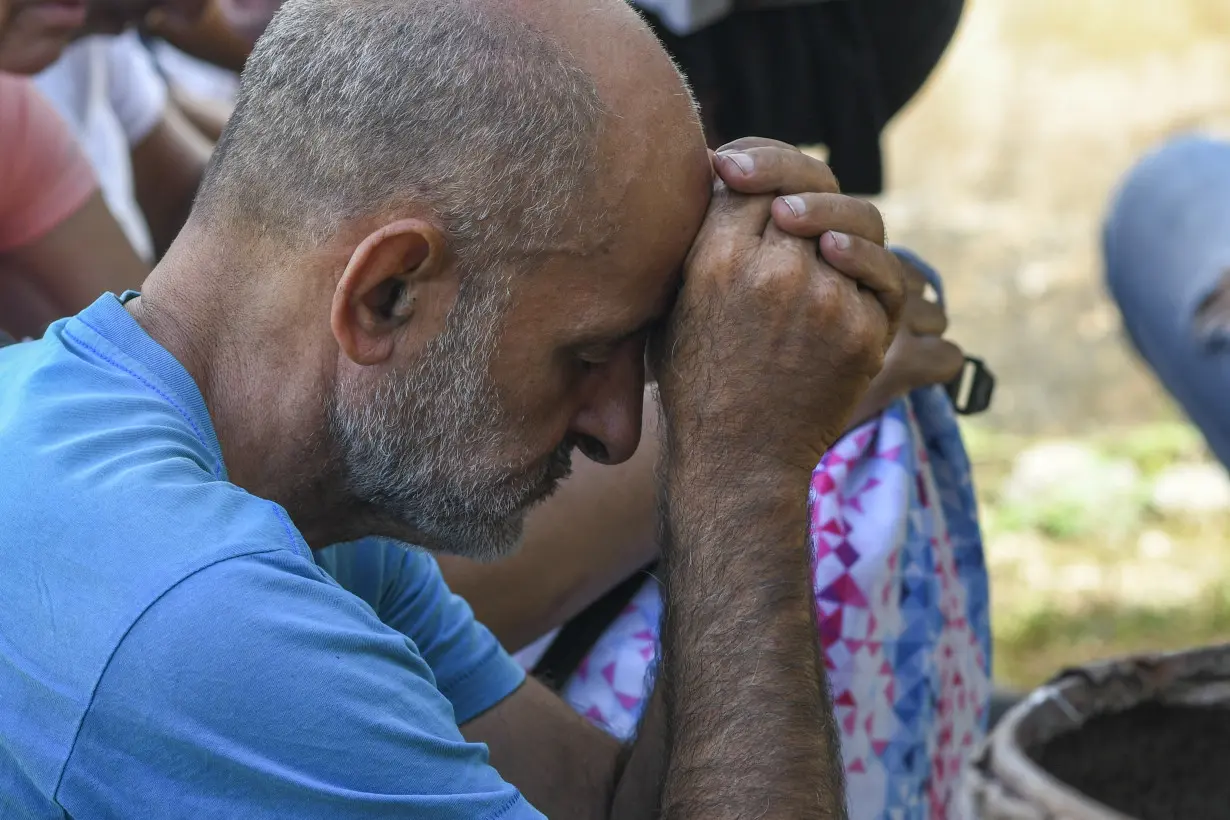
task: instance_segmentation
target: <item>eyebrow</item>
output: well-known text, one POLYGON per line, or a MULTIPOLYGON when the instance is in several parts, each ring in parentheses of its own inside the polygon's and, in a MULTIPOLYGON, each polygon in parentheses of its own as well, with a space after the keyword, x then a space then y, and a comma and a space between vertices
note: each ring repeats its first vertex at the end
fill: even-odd
POLYGON ((574 342, 570 347, 575 348, 604 345, 617 345, 638 335, 650 333, 660 327, 668 318, 675 308, 683 282, 681 270, 672 277, 673 284, 661 295, 659 303, 654 306, 661 309, 632 330, 625 332, 595 332, 574 342))
POLYGON ((607 333, 599 332, 586 336, 571 344, 570 347, 579 348, 590 346, 617 346, 641 334, 647 333, 662 322, 665 318, 665 314, 661 316, 656 316, 643 322, 633 330, 619 333, 607 333))

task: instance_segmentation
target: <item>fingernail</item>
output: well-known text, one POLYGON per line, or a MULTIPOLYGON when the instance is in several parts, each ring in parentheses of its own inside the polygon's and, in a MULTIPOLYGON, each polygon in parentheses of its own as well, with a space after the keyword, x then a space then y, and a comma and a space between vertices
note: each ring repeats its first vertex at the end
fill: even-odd
POLYGON ((806 210, 806 204, 802 197, 793 195, 780 198, 792 212, 794 216, 798 217, 804 214, 806 210))
POLYGON ((849 249, 850 245, 850 239, 848 235, 844 233, 835 231, 830 231, 830 235, 833 237, 833 241, 837 249, 844 251, 849 249))
POLYGON ((735 163, 744 174, 750 174, 754 168, 754 164, 751 156, 747 154, 739 152, 732 152, 730 153, 720 153, 719 155, 735 163))

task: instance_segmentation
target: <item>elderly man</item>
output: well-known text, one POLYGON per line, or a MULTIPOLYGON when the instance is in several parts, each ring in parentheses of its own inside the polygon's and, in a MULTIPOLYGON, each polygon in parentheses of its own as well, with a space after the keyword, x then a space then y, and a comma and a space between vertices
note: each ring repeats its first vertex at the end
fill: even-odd
POLYGON ((0 561, 0 814, 6 817, 451 818, 836 817, 843 812, 841 773, 806 575, 806 482, 880 365, 903 301, 900 262, 882 247, 883 227, 874 207, 839 195, 825 166, 782 146, 742 142, 710 161, 687 90, 641 20, 620 0, 517 2, 497 0, 291 0, 255 49, 229 126, 186 226, 138 295, 106 296, 38 341, 0 350, 0 561), (573 447, 597 462, 620 463, 638 446, 646 359, 658 379, 662 410, 666 608, 660 683, 637 740, 626 750, 524 675, 445 587, 429 555, 368 534, 473 557, 497 558, 516 548, 525 511, 567 474, 573 447))

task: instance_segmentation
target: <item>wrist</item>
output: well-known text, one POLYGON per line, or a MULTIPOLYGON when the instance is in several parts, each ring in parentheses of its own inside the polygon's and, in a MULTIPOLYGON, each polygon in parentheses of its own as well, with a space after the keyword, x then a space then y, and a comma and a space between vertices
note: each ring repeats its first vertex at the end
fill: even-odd
POLYGON ((695 550, 711 544, 723 552, 731 552, 730 545, 736 541, 742 544, 754 542, 794 549, 804 540, 807 528, 807 508, 812 470, 804 470, 772 460, 710 458, 700 462, 694 459, 679 462, 668 458, 663 470, 664 514, 670 537, 665 539, 664 550, 672 546, 695 550))
POLYGON ((679 448, 668 447, 663 454, 660 472, 667 490, 676 493, 726 496, 730 495, 753 496, 761 498, 791 497, 805 491, 821 454, 801 453, 788 458, 767 451, 727 446, 719 449, 695 447, 679 448))

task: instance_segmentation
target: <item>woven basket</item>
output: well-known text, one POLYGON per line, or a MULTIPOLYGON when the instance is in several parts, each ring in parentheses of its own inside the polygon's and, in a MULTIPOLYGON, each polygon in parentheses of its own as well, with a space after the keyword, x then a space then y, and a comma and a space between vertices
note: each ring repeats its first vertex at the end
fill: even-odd
MULTIPOLYGON (((1064 672, 1009 711, 976 754, 967 770, 958 805, 962 818, 994 820, 1126 820, 1130 818, 1087 797, 1044 770, 1029 754, 1060 735, 1080 730, 1086 721, 1097 716, 1119 712, 1150 702, 1169 706, 1230 707, 1230 644, 1179 653, 1135 657, 1064 672)), ((1230 767, 1226 760, 1217 763, 1230 767)))

